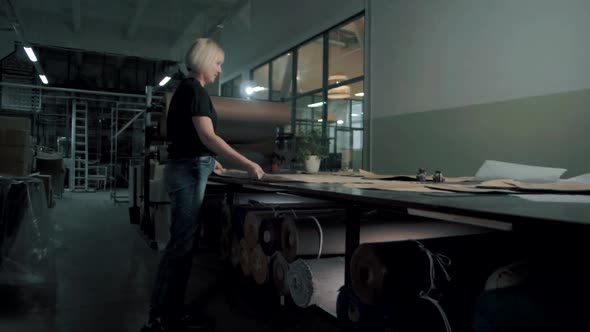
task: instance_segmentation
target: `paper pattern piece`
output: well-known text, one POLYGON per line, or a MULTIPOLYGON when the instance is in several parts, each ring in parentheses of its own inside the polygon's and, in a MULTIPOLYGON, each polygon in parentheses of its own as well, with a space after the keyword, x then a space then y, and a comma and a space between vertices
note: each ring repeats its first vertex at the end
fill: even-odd
POLYGON ((578 176, 567 179, 560 180, 563 181, 571 181, 575 182, 584 183, 590 184, 590 173, 586 173, 578 176))
POLYGON ((537 202, 550 203, 577 203, 590 204, 590 195, 574 195, 552 194, 519 194, 514 196, 531 201, 537 202))
POLYGON ((383 181, 375 180, 371 183, 363 184, 348 183, 350 184, 344 184, 344 187, 350 188, 361 189, 373 189, 395 191, 422 192, 440 192, 440 190, 429 188, 423 184, 418 182, 396 181, 383 181))
POLYGON ((557 182, 566 169, 560 168, 551 168, 504 162, 491 160, 486 160, 479 169, 476 174, 474 179, 477 181, 481 181, 495 179, 503 179, 507 178, 520 181, 535 182, 557 182))
POLYGON ((426 185, 427 188, 461 193, 482 194, 511 194, 515 192, 509 189, 495 188, 480 188, 476 185, 469 185, 447 184, 439 184, 435 185, 426 185))

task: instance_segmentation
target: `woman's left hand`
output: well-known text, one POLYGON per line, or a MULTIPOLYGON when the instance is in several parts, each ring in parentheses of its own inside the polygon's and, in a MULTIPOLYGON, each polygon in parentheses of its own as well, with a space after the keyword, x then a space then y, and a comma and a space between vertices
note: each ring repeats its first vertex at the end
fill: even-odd
POLYGON ((214 172, 217 173, 221 173, 225 171, 225 170, 222 165, 223 164, 219 163, 216 159, 215 161, 215 165, 214 172))

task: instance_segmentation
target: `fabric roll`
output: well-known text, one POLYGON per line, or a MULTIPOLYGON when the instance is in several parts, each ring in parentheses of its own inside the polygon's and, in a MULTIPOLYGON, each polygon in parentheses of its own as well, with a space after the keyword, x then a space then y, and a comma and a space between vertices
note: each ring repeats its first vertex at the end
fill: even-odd
POLYGON ((525 282, 530 272, 529 270, 530 268, 528 262, 524 261, 520 261, 500 268, 493 272, 488 278, 485 285, 485 290, 489 290, 502 288, 513 287, 521 284, 525 282))
POLYGON ((511 332, 532 331, 539 332, 560 331, 558 330, 566 331, 570 329, 561 329, 566 321, 556 322, 555 310, 552 310, 551 305, 543 296, 544 290, 522 285, 518 286, 488 290, 482 293, 478 298, 474 308, 473 327, 473 331, 478 332, 511 332), (548 315, 549 311, 554 314, 548 315))
MULTIPOLYGON (((337 318, 342 328, 346 331, 384 331, 388 329, 392 329, 396 325, 394 319, 400 315, 396 310, 388 307, 380 306, 374 306, 363 304, 350 286, 344 286, 339 289, 337 300, 337 318)), ((393 330, 397 332, 399 330, 393 330)))
POLYGON ((351 259, 351 280, 353 288, 363 303, 374 305, 383 303, 385 299, 408 299, 417 297, 420 291, 428 289, 430 282, 430 268, 428 256, 414 241, 404 241, 400 242, 391 242, 367 244, 361 244, 356 250, 351 259))
POLYGON ((241 239, 240 242, 240 258, 239 260, 241 269, 244 275, 245 276, 249 276, 251 273, 251 248, 247 246, 245 239, 241 239))
POLYGON ((287 274, 287 282, 293 302, 298 306, 304 308, 314 304, 328 311, 334 310, 336 306, 337 292, 344 282, 344 259, 340 257, 322 259, 306 260, 299 259, 292 263, 287 274))
POLYGON ((279 252, 274 254, 272 261, 272 277, 275 288, 279 294, 285 295, 289 295, 289 288, 286 279, 289 269, 289 264, 281 253, 279 252))
POLYGON ((241 249, 240 242, 237 238, 237 236, 233 235, 235 236, 232 236, 229 258, 230 262, 233 267, 237 267, 240 263, 241 257, 241 249))
POLYGON ((239 263, 239 242, 237 239, 237 234, 233 233, 231 218, 232 217, 231 210, 228 203, 224 200, 223 200, 221 208, 220 227, 220 236, 219 243, 220 253, 222 258, 227 258, 234 267, 239 263))
POLYGON ((513 253, 510 234, 502 232, 490 232, 482 234, 464 235, 430 239, 361 244, 351 258, 351 281, 355 292, 364 303, 371 304, 400 301, 418 296, 422 292, 428 291, 434 284, 439 292, 448 290, 456 296, 458 302, 463 301, 462 306, 469 301, 469 296, 475 296, 482 289, 489 274, 507 260, 512 259, 513 253))
POLYGON ((262 222, 265 218, 271 218, 275 216, 275 213, 272 211, 251 211, 246 214, 244 221, 244 237, 246 245, 250 248, 254 248, 259 242, 259 232, 260 226, 262 222))
POLYGON ((264 253, 269 256, 273 254, 281 249, 281 245, 280 240, 281 232, 280 234, 281 225, 284 219, 281 217, 275 217, 271 218, 264 218, 261 222, 259 228, 258 241, 264 253))
POLYGON ((256 247, 252 250, 251 255, 251 271, 254 279, 257 284, 261 285, 265 283, 269 278, 269 260, 268 258, 260 246, 261 245, 256 245, 256 247))
POLYGON ((344 221, 345 215, 343 210, 310 210, 306 211, 297 211, 296 215, 290 214, 285 214, 280 230, 280 244, 281 250, 288 262, 292 262, 299 256, 315 256, 320 257, 324 254, 331 255, 340 255, 344 253, 344 245, 345 225, 344 221))
MULTIPOLYGON (((440 332, 450 332, 454 330, 452 326, 445 324, 446 316, 444 309, 437 303, 425 298, 418 297, 410 300, 401 305, 387 308, 394 317, 391 321, 388 327, 397 332, 413 332, 417 331, 440 332)), ((467 331, 463 329, 455 329, 458 331, 467 331)))

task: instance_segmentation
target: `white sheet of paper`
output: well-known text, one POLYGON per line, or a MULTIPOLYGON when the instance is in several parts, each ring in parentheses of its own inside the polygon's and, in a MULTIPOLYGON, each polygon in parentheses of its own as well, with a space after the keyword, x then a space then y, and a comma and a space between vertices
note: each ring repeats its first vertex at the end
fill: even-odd
POLYGON ((536 202, 559 203, 581 203, 590 204, 590 195, 573 195, 551 194, 520 194, 515 196, 528 200, 536 202))
POLYGON ((563 179, 560 181, 570 181, 582 183, 590 183, 590 173, 586 173, 578 176, 567 179, 563 179))
POLYGON ((474 180, 481 181, 496 179, 512 179, 525 182, 554 182, 559 181, 560 177, 567 170, 562 168, 552 168, 520 164, 491 160, 486 160, 479 169, 475 175, 474 180))

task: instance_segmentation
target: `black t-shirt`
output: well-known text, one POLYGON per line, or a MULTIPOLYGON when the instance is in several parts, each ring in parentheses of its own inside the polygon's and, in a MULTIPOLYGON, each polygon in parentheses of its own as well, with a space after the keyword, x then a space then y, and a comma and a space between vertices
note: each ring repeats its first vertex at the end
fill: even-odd
POLYGON ((183 80, 176 90, 171 100, 167 117, 167 133, 169 144, 168 150, 170 159, 175 159, 192 158, 205 155, 215 155, 201 141, 192 120, 193 116, 207 116, 211 118, 215 130, 217 126, 217 114, 213 106, 209 95, 205 89, 201 86, 200 82, 193 78, 188 78, 183 80))

